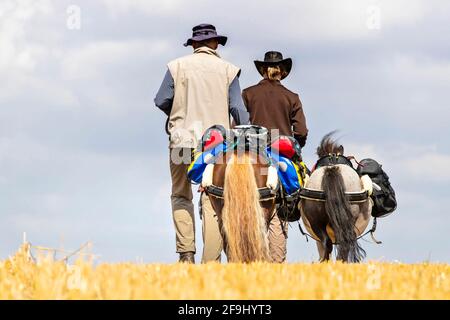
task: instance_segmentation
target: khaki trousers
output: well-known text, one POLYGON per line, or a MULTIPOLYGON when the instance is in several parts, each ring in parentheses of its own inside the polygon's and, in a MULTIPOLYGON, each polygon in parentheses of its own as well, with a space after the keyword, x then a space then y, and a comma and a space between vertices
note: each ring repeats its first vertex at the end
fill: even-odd
POLYGON ((286 261, 287 249, 287 234, 288 232, 287 223, 283 225, 276 212, 270 221, 268 230, 269 234, 268 233, 269 243, 269 252, 272 259, 272 262, 277 263, 282 263, 286 261))
POLYGON ((203 248, 202 263, 213 261, 220 262, 221 260, 221 255, 223 248, 223 243, 218 221, 218 218, 213 208, 210 200, 208 196, 204 193, 202 193, 201 200, 201 205, 202 229, 204 246, 203 248))
MULTIPOLYGON (((202 263, 213 261, 220 262, 221 260, 221 255, 223 248, 222 238, 219 227, 217 215, 213 209, 209 198, 206 194, 202 194, 201 202, 202 204, 202 220, 204 248, 203 250, 202 263)), ((270 221, 268 228, 269 252, 273 262, 278 263, 282 263, 286 261, 287 247, 287 224, 285 227, 285 232, 283 232, 283 226, 277 214, 275 214, 270 221)))
POLYGON ((171 201, 173 220, 176 232, 176 253, 191 252, 196 252, 195 241, 195 221, 193 199, 192 188, 187 176, 187 169, 190 163, 192 149, 186 148, 174 148, 170 150, 170 161, 169 159, 172 184, 171 201))

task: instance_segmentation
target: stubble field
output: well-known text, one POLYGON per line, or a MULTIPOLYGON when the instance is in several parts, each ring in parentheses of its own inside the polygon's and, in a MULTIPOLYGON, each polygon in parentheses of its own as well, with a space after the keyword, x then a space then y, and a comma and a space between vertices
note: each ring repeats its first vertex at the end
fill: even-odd
POLYGON ((70 265, 47 258, 32 261, 27 253, 26 247, 22 247, 14 256, 0 262, 0 299, 450 299, 450 265, 425 263, 411 264, 369 262, 360 264, 344 264, 339 262, 303 264, 273 264, 265 263, 243 264, 219 264, 213 263, 201 265, 175 264, 136 264, 132 263, 92 265, 88 262, 79 260, 70 265))

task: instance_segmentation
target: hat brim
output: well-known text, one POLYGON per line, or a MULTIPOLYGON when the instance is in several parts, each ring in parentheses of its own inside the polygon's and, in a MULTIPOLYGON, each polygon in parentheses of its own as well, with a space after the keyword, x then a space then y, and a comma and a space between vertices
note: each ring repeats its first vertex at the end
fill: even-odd
POLYGON ((227 37, 225 36, 218 35, 206 36, 202 35, 204 36, 200 36, 189 38, 183 45, 186 47, 192 45, 193 41, 203 41, 211 39, 217 39, 219 44, 223 45, 224 47, 227 41, 227 37))
POLYGON ((276 62, 254 61, 256 68, 260 74, 264 77, 264 68, 270 66, 280 66, 283 70, 284 71, 281 79, 282 80, 288 76, 292 68, 292 60, 291 58, 287 58, 280 61, 276 62))

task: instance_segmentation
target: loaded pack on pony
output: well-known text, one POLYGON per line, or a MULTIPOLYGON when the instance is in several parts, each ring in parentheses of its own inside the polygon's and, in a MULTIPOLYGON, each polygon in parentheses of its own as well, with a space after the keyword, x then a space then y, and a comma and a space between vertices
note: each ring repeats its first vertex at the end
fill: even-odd
POLYGON ((300 158, 300 148, 293 143, 289 138, 279 137, 275 141, 268 142, 268 130, 258 126, 239 126, 234 129, 226 131, 217 125, 206 131, 193 157, 193 161, 188 169, 188 176, 192 182, 200 184, 211 200, 213 207, 217 214, 227 256, 229 261, 251 262, 260 260, 269 261, 269 244, 267 238, 267 226, 276 213, 276 195, 283 191, 287 196, 298 193, 303 183, 303 175, 301 171, 304 166, 294 163, 292 159, 300 158))
POLYGON ((373 201, 372 216, 376 218, 387 216, 395 210, 397 206, 396 196, 393 188, 390 183, 389 178, 385 171, 382 169, 382 165, 375 160, 368 158, 360 161, 357 168, 357 171, 360 176, 367 175, 370 177, 373 183, 373 191, 371 197, 373 201))
POLYGON ((198 147, 193 156, 193 160, 188 169, 188 177, 194 183, 198 184, 202 182, 204 173, 209 174, 208 164, 216 164, 217 156, 228 151, 243 147, 252 148, 256 151, 275 167, 280 181, 282 190, 285 197, 293 197, 297 195, 303 185, 307 170, 306 166, 301 160, 301 149, 298 143, 293 137, 287 136, 279 136, 270 143, 267 129, 259 126, 239 126, 234 130, 227 131, 221 126, 213 126, 206 131, 201 140, 198 147), (239 144, 239 141, 245 134, 246 140, 239 144), (238 131, 246 132, 239 138, 238 131))
POLYGON ((370 232, 372 236, 376 228, 376 217, 384 216, 380 212, 392 211, 396 208, 395 194, 389 184, 387 176, 378 164, 371 159, 363 160, 355 171, 349 157, 344 157, 344 147, 332 139, 333 131, 323 138, 320 145, 317 149, 318 160, 311 174, 300 193, 301 200, 300 202, 301 216, 305 226, 317 243, 321 261, 329 260, 334 244, 337 248, 337 259, 347 262, 360 262, 365 256, 365 250, 358 244, 358 239, 370 232), (372 214, 374 221, 373 228, 363 235, 372 214), (387 187, 388 192, 381 194, 377 190, 387 187))

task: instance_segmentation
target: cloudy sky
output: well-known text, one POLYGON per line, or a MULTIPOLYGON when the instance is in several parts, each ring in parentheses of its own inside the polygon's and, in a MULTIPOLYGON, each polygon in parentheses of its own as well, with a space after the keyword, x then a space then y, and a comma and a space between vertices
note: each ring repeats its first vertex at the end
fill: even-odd
MULTIPOLYGON (((167 0, 163 1, 126 0, 71 1, 61 0, 0 0, 0 260, 14 253, 20 244, 24 230, 33 244, 74 249, 90 239, 99 261, 173 262, 177 259, 169 198, 170 183, 165 117, 152 103, 165 71, 167 61, 191 51, 181 45, 191 33, 192 26, 205 22, 215 24, 219 32, 229 36, 229 43, 219 51, 223 57, 242 68, 241 85, 244 89, 260 80, 252 61, 263 57, 265 51, 276 49, 294 60, 293 72, 283 83, 301 96, 311 133, 303 153, 309 165, 315 160, 314 151, 323 134, 335 129, 341 129, 341 141, 347 152, 359 158, 372 157, 382 162, 397 192, 399 208, 392 216, 379 220, 377 236, 383 245, 362 242, 371 260, 417 262, 426 260, 450 262, 449 237, 450 146, 448 121, 450 117, 450 5, 448 1, 426 0, 246 1, 167 0)), ((316 261, 316 246, 299 235, 297 225, 292 225, 288 242, 288 261, 316 261)), ((197 218, 197 247, 201 254, 201 227, 197 218)))

